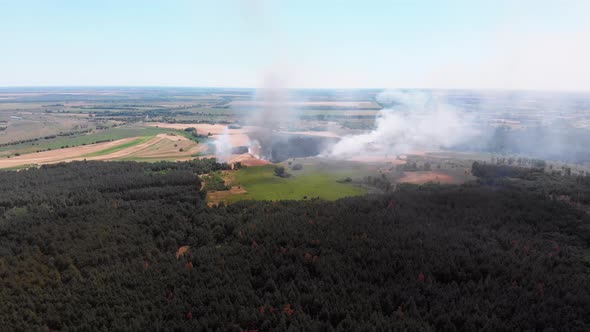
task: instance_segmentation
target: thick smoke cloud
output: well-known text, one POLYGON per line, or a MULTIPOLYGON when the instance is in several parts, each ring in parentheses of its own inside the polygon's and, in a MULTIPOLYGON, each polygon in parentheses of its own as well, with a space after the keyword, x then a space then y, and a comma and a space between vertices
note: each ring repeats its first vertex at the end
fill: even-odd
POLYGON ((324 152, 325 156, 335 158, 345 158, 361 156, 400 154, 408 153, 416 150, 433 149, 455 145, 467 140, 475 134, 475 130, 470 126, 467 114, 443 102, 435 95, 430 92, 420 91, 389 90, 381 93, 377 96, 377 100, 387 107, 380 111, 376 120, 376 127, 373 131, 363 134, 345 137, 328 151, 324 152))

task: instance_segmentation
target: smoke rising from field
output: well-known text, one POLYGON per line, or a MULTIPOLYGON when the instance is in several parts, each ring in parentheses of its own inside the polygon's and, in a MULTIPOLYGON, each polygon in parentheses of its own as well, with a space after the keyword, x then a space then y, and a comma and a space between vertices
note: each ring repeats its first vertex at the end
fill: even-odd
POLYGON ((232 146, 228 132, 228 128, 225 128, 222 134, 215 139, 213 144, 215 149, 215 156, 217 160, 224 162, 228 161, 232 153, 232 146))
POLYGON ((432 93, 423 91, 393 90, 387 90, 377 95, 377 101, 387 106, 379 112, 376 121, 376 128, 370 132, 358 135, 346 136, 328 151, 324 152, 325 156, 333 158, 348 158, 358 156, 404 154, 417 150, 432 149, 455 145, 465 141, 474 135, 475 131, 470 125, 467 114, 445 103, 432 93))
POLYGON ((268 129, 269 130, 276 130, 288 126, 297 118, 295 112, 290 106, 288 102, 290 98, 286 75, 278 70, 273 70, 265 75, 261 88, 257 89, 253 100, 255 107, 248 111, 249 116, 245 120, 246 124, 268 129))

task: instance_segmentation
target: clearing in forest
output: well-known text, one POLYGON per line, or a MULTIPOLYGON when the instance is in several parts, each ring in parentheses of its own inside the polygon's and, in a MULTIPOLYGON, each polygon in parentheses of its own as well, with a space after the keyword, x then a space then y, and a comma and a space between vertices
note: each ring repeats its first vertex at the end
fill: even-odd
POLYGON ((224 192, 217 192, 208 195, 210 201, 224 201, 230 203, 240 200, 252 199, 257 200, 296 200, 318 198, 329 200, 335 200, 341 198, 366 194, 367 190, 351 183, 337 182, 355 173, 353 170, 329 170, 316 165, 305 165, 302 170, 294 171, 287 166, 287 172, 291 175, 287 177, 278 177, 274 172, 276 165, 262 165, 264 166, 249 167, 227 173, 232 190, 224 192))

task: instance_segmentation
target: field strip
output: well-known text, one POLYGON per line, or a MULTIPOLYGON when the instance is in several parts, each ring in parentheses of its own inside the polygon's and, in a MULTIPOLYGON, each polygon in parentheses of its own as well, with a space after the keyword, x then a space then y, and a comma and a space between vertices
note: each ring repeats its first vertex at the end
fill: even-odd
POLYGON ((111 154, 118 151, 129 148, 142 143, 146 142, 152 138, 154 137, 147 136, 145 137, 138 138, 132 141, 128 142, 99 151, 80 156, 83 157, 93 157, 106 155, 111 154))
POLYGON ((103 150, 132 141, 135 138, 125 138, 119 140, 108 142, 87 145, 61 149, 32 153, 19 156, 15 156, 10 158, 4 158, 0 159, 0 168, 13 168, 25 165, 32 165, 54 163, 65 161, 73 160, 77 158, 81 160, 80 156, 83 155, 92 153, 103 150))
POLYGON ((91 160, 113 160, 129 156, 143 150, 147 149, 151 146, 163 139, 160 137, 148 137, 148 140, 145 141, 138 144, 133 145, 120 150, 115 151, 111 153, 98 156, 90 157, 84 159, 91 160))
POLYGON ((160 160, 188 160, 192 159, 191 155, 206 149, 206 144, 199 145, 183 137, 170 135, 159 135, 155 136, 150 136, 132 137, 104 143, 33 153, 15 157, 0 159, 0 168, 9 169, 17 169, 39 165, 80 160, 140 160, 144 159, 153 161, 160 160), (153 146, 161 146, 166 147, 158 151, 153 151, 153 146), (185 151, 179 151, 181 147, 185 151))

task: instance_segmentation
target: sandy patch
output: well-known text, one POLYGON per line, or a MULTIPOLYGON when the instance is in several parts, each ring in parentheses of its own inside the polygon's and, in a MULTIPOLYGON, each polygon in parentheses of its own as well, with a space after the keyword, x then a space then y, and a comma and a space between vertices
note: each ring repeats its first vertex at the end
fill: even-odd
POLYGON ((417 172, 405 172, 403 177, 399 179, 399 182, 404 182, 408 183, 421 184, 429 182, 441 183, 448 184, 455 183, 459 183, 463 181, 458 181, 449 175, 438 172, 430 171, 419 171, 417 172))

